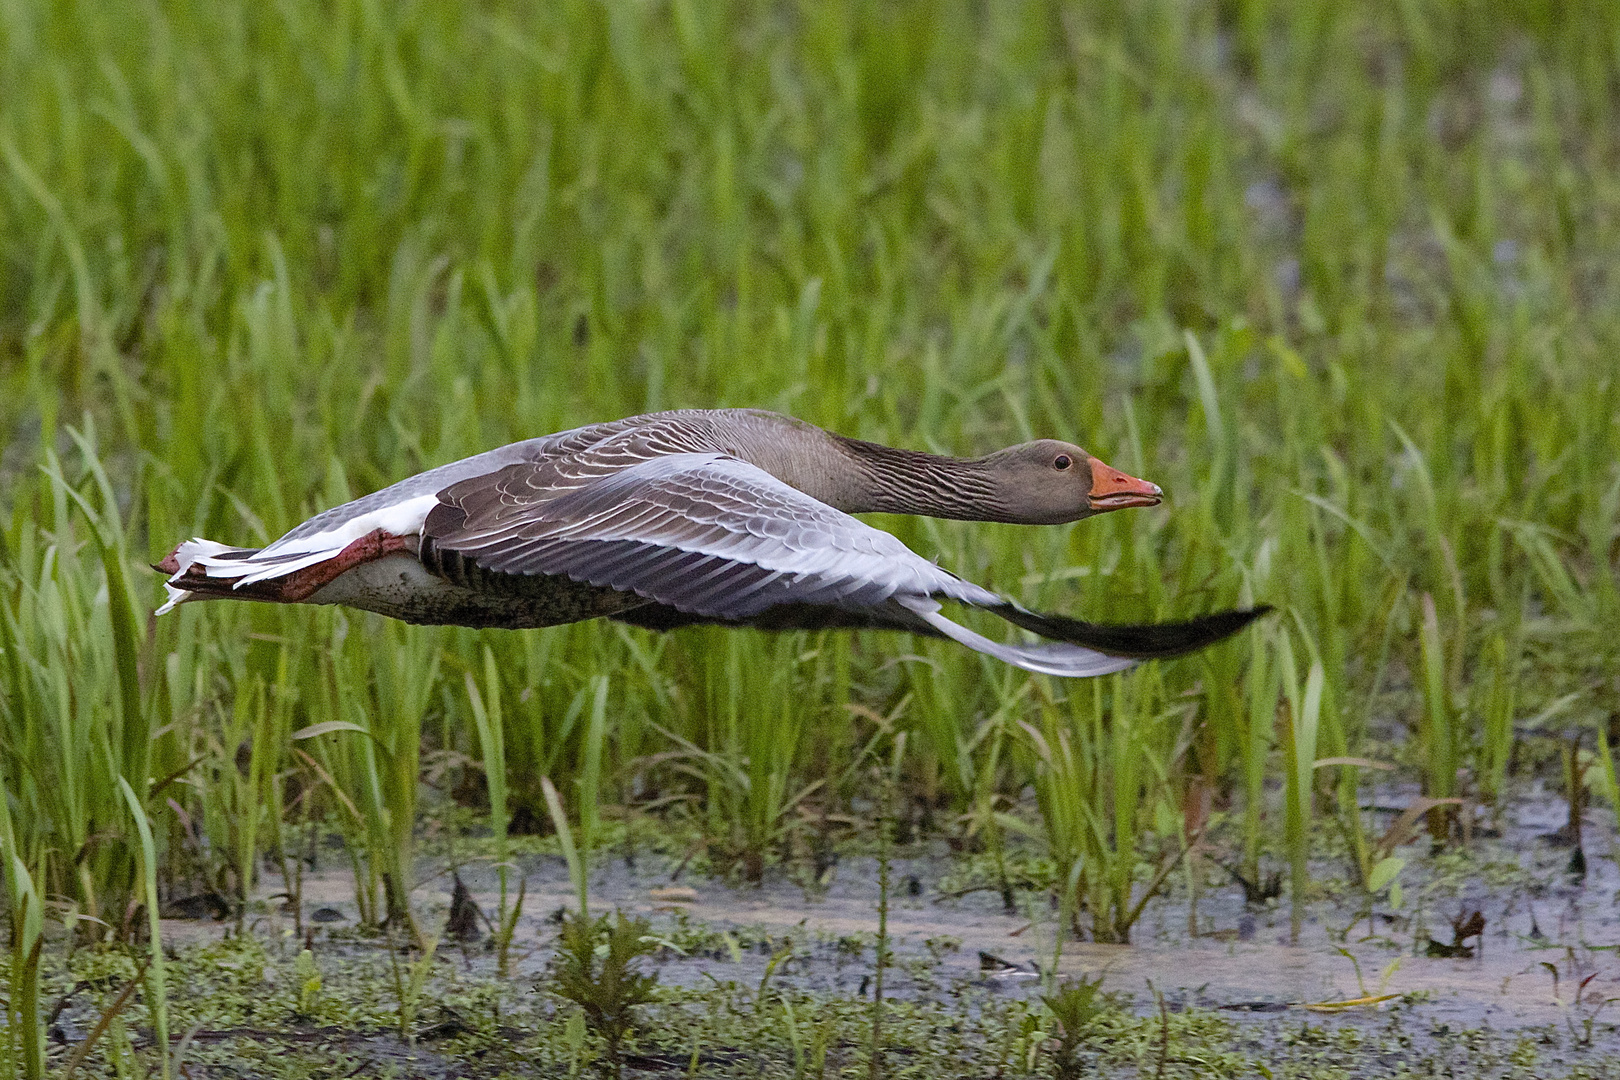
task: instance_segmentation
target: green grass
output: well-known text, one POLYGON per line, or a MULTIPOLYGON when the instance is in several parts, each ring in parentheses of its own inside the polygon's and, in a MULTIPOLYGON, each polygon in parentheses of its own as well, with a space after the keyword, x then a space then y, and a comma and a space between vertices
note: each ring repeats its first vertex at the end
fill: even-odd
POLYGON ((1168 490, 1168 505, 1054 529, 879 518, 920 552, 1030 605, 1105 620, 1173 617, 1256 600, 1278 604, 1297 670, 1260 633, 1143 675, 1119 753, 1094 753, 1112 793, 1088 818, 1111 904, 1130 904, 1132 851, 1197 774, 1235 802, 1248 870, 1284 837, 1282 805, 1267 782, 1292 777, 1299 816, 1336 817, 1363 865, 1356 766, 1313 771, 1275 746, 1281 688, 1321 663, 1319 756, 1357 756, 1392 741, 1399 778, 1495 799, 1507 783, 1514 720, 1573 694, 1562 713, 1581 725, 1620 710, 1620 423, 1619 13, 1612 5, 1423 0, 979 6, 950 3, 328 5, 274 5, 0 3, 0 762, 22 876, 6 878, 14 920, 42 895, 84 941, 119 932, 138 889, 135 827, 115 788, 125 778, 150 816, 160 881, 244 895, 266 853, 286 864, 303 821, 344 829, 368 919, 407 919, 420 761, 501 761, 514 832, 548 827, 547 776, 590 847, 623 814, 687 815, 747 877, 794 856, 816 821, 861 816, 866 758, 914 732, 901 780, 971 845, 1001 843, 996 809, 1044 767, 1015 732, 1118 723, 1112 691, 1032 682, 950 645, 886 635, 650 635, 595 623, 528 634, 409 628, 351 612, 197 603, 154 623, 155 561, 185 536, 262 543, 319 509, 426 467, 522 437, 656 408, 735 405, 775 407, 855 437, 974 454, 1037 434, 1068 438, 1168 490), (1189 707, 1186 745, 1159 712, 1189 707), (490 707, 482 737, 467 675, 490 707))

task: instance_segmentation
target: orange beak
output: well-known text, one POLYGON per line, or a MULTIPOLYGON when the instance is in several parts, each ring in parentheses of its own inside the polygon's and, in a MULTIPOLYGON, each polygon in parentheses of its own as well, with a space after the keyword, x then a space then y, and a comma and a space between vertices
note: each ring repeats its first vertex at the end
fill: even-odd
POLYGON ((1156 484, 1130 476, 1091 456, 1089 460, 1093 483, 1089 493, 1089 500, 1094 512, 1103 512, 1122 508, 1152 506, 1159 504, 1164 494, 1156 484))

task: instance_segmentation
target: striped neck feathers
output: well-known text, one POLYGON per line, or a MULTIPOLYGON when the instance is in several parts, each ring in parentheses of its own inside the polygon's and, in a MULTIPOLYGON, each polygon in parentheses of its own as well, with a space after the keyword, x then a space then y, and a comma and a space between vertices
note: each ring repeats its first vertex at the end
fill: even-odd
POLYGON ((1019 521, 1006 503, 1000 477, 985 459, 962 459, 896 448, 835 435, 832 442, 849 464, 855 481, 842 493, 847 504, 838 507, 850 513, 880 512, 977 521, 1019 521))

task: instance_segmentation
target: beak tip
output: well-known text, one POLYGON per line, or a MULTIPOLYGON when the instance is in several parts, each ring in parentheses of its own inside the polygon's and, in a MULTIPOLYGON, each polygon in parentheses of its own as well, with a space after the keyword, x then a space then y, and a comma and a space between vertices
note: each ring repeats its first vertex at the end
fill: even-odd
POLYGON ((1157 505, 1163 498, 1163 491, 1157 484, 1131 476, 1109 466, 1093 457, 1090 462, 1092 471, 1093 485, 1090 494, 1093 506, 1098 512, 1114 509, 1157 505))

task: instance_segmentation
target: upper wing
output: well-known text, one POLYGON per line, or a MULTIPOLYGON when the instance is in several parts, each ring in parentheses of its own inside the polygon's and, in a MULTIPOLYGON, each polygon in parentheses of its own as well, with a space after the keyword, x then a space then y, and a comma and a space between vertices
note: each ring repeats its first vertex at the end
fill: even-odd
POLYGON ((354 541, 377 529, 392 536, 418 535, 428 512, 439 503, 439 492, 458 483, 479 483, 513 465, 532 467, 531 479, 545 478, 545 495, 555 496, 653 455, 686 449, 676 436, 692 425, 686 413, 664 413, 595 424, 508 445, 420 473, 382 489, 315 515, 262 549, 222 550, 221 546, 196 541, 175 551, 180 563, 201 565, 209 578, 233 579, 238 588, 286 576, 326 562, 354 541))
POLYGON ((252 560, 259 568, 340 547, 377 527, 399 534, 415 533, 426 510, 437 502, 437 493, 454 484, 489 476, 512 464, 556 465, 582 481, 648 455, 682 448, 669 435, 690 424, 686 412, 639 416, 589 425, 511 444, 430 469, 342 505, 325 510, 297 526, 256 554, 252 560))
POLYGON ((447 488, 423 525, 421 559, 430 566, 464 558, 489 573, 557 575, 643 596, 659 605, 706 620, 767 623, 771 609, 805 612, 829 609, 871 614, 879 624, 947 637, 1027 670, 1076 677, 1120 671, 1137 662, 1066 642, 1026 646, 998 644, 942 616, 938 597, 1000 611, 1009 601, 949 573, 905 547, 898 539, 807 496, 752 465, 719 453, 677 453, 645 459, 574 487, 562 480, 579 466, 560 461, 513 466, 447 488))
POLYGON ((863 609, 881 605, 898 595, 921 597, 942 595, 972 603, 995 603, 996 596, 955 577, 909 550, 898 539, 795 490, 755 466, 719 453, 674 453, 607 468, 568 460, 516 465, 448 487, 423 525, 424 561, 450 551, 489 571, 521 575, 554 574, 637 594, 686 612, 723 620, 746 620, 776 605, 792 603, 863 609))

